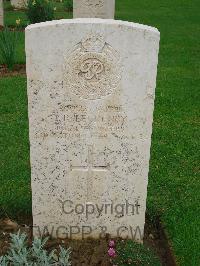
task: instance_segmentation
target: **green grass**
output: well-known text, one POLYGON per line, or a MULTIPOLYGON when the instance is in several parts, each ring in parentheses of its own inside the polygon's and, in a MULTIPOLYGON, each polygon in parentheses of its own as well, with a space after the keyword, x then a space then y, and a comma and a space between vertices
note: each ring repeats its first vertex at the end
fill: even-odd
POLYGON ((29 148, 28 133, 27 103, 26 88, 26 78, 19 77, 0 78, 0 135, 1 141, 0 152, 1 156, 0 165, 0 216, 5 215, 12 217, 16 215, 19 216, 31 215, 31 201, 30 178, 29 148))
MULTIPOLYGON (((10 2, 6 2, 4 3, 5 15, 5 24, 9 26, 14 27, 16 26, 16 20, 19 19, 21 20, 21 26, 26 26, 29 24, 28 19, 26 15, 24 10, 13 10, 12 6, 11 6, 10 2)), ((54 7, 56 7, 55 15, 55 19, 67 19, 72 18, 72 12, 68 12, 68 11, 64 9, 64 4, 60 2, 53 1, 54 3, 54 7)))
MULTIPOLYGON (((25 27, 29 24, 29 22, 24 10, 14 10, 10 3, 11 2, 5 1, 4 4, 4 9, 5 13, 4 16, 5 21, 5 25, 11 27, 16 27, 16 20, 20 19, 20 27, 24 28, 25 27)), ((17 45, 17 50, 18 52, 16 58, 16 64, 25 64, 25 54, 24 33, 20 31, 19 35, 19 39, 17 45)), ((72 12, 69 12, 64 9, 64 4, 60 2, 55 2, 54 0, 54 5, 56 8, 55 15, 55 19, 67 19, 72 18, 72 12)), ((0 56, 0 64, 4 63, 3 59, 0 56)))
MULTIPOLYGON (((144 1, 134 0, 117 0, 116 11, 116 18, 151 25, 157 27, 161 33, 160 51, 157 84, 152 144, 148 193, 148 213, 152 218, 159 213, 167 232, 179 265, 190 266, 198 266, 200 262, 200 221, 197 207, 200 201, 200 190, 198 153, 199 135, 199 109, 200 95, 199 91, 200 77, 200 37, 200 19, 199 15, 200 1, 172 0, 165 1, 161 0, 144 1)), ((0 117, 3 129, 1 132, 3 140, 1 156, 2 163, 0 173, 1 177, 0 198, 0 203, 9 215, 13 217, 26 214, 31 212, 30 181, 30 169, 29 165, 26 91, 25 78, 4 78, 0 80, 1 98, 1 112, 0 117)), ((24 61, 23 52, 20 52, 19 61, 24 61)), ((9 21, 9 17, 6 13, 6 21, 9 21)), ((16 18, 18 14, 12 11, 16 18)))
MULTIPOLYGON (((25 64, 25 33, 20 31, 18 32, 17 32, 16 49, 15 63, 18 64, 25 64)), ((3 59, 0 54, 0 64, 4 64, 5 63, 4 59, 3 59)))
POLYGON ((129 240, 127 241, 120 241, 117 245, 116 250, 117 248, 117 257, 113 260, 113 264, 116 265, 120 266, 135 265, 145 266, 150 265, 155 266, 159 266, 161 265, 159 260, 158 259, 154 254, 152 250, 148 248, 143 245, 132 242, 134 241, 129 240))

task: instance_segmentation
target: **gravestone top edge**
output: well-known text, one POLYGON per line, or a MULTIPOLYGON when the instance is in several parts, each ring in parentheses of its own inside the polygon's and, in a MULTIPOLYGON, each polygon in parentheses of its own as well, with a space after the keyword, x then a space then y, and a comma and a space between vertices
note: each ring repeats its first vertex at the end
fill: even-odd
POLYGON ((158 29, 154 27, 142 24, 131 22, 126 21, 109 19, 93 18, 77 18, 75 19, 68 19, 56 20, 44 22, 28 25, 25 29, 26 32, 30 30, 47 27, 52 26, 64 25, 75 24, 98 24, 113 25, 126 26, 130 28, 133 28, 146 31, 149 31, 156 34, 160 36, 160 33, 158 29))

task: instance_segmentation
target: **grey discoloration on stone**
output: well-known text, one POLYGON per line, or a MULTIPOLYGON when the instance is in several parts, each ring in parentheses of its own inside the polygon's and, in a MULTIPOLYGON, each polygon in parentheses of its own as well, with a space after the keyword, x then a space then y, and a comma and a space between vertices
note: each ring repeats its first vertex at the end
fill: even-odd
POLYGON ((115 9, 115 0, 73 0, 74 12, 73 10, 74 18, 99 18, 110 19, 114 19, 115 9))
POLYGON ((4 15, 3 4, 3 0, 0 0, 0 26, 4 26, 4 15))
MULTIPOLYGON (((28 26, 26 30, 26 44, 30 131, 32 182, 33 216, 34 226, 39 226, 42 231, 46 225, 55 237, 65 237, 66 233, 70 234, 70 226, 78 226, 81 231, 72 238, 81 238, 84 226, 90 226, 92 230, 90 236, 99 237, 102 225, 107 228, 107 232, 114 236, 119 235, 133 237, 130 228, 134 230, 139 226, 142 235, 144 226, 149 163, 154 101, 159 43, 159 32, 155 29, 150 27, 132 23, 111 20, 91 19, 77 19, 71 20, 55 21, 28 26), (98 204, 98 206, 125 204, 127 200, 131 204, 140 204, 139 213, 118 215, 107 206, 107 211, 98 216, 97 210, 91 215, 73 213, 67 214, 70 209, 70 203, 75 208, 76 204, 98 204), (62 204, 67 201, 64 210, 62 204), (122 233, 122 227, 128 228, 122 233)), ((141 241, 139 234, 134 239, 141 241)), ((34 235, 39 232, 35 228, 34 235)))

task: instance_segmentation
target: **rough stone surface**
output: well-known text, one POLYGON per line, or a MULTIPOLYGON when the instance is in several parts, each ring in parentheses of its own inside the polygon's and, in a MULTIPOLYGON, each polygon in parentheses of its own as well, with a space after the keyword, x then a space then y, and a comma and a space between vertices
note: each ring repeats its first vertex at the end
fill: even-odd
POLYGON ((3 4, 3 0, 0 0, 0 26, 3 26, 4 24, 4 15, 3 4))
POLYGON ((117 236, 133 238, 138 241, 142 241, 145 216, 150 150, 156 79, 159 44, 159 32, 154 28, 142 25, 120 21, 96 19, 76 19, 47 22, 33 25, 26 27, 26 45, 28 89, 32 179, 33 220, 35 228, 34 232, 35 236, 47 228, 54 237, 63 237, 82 238, 84 233, 92 231, 89 236, 97 238, 103 233, 108 233, 112 236, 117 236), (89 215, 85 214, 88 208, 89 215))
POLYGON ((73 14, 74 18, 97 18, 110 19, 114 19, 115 9, 115 0, 73 0, 73 14))
POLYGON ((11 4, 14 8, 18 9, 22 9, 26 7, 27 0, 11 0, 11 4))

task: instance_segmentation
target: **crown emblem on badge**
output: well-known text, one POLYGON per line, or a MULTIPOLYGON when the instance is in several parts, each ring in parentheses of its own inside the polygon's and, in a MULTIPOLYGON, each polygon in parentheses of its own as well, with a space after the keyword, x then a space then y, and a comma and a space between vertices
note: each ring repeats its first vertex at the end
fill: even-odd
POLYGON ((92 34, 83 39, 75 48, 72 53, 67 55, 65 63, 65 74, 64 81, 67 89, 74 95, 82 99, 93 100, 100 99, 111 94, 115 90, 118 88, 120 82, 121 76, 120 57, 118 53, 107 43, 101 35, 92 34))
POLYGON ((98 35, 90 35, 90 36, 85 38, 82 42, 82 44, 83 48, 87 51, 90 51, 101 52, 104 46, 105 46, 105 42, 102 36, 100 35, 96 36, 98 35))

